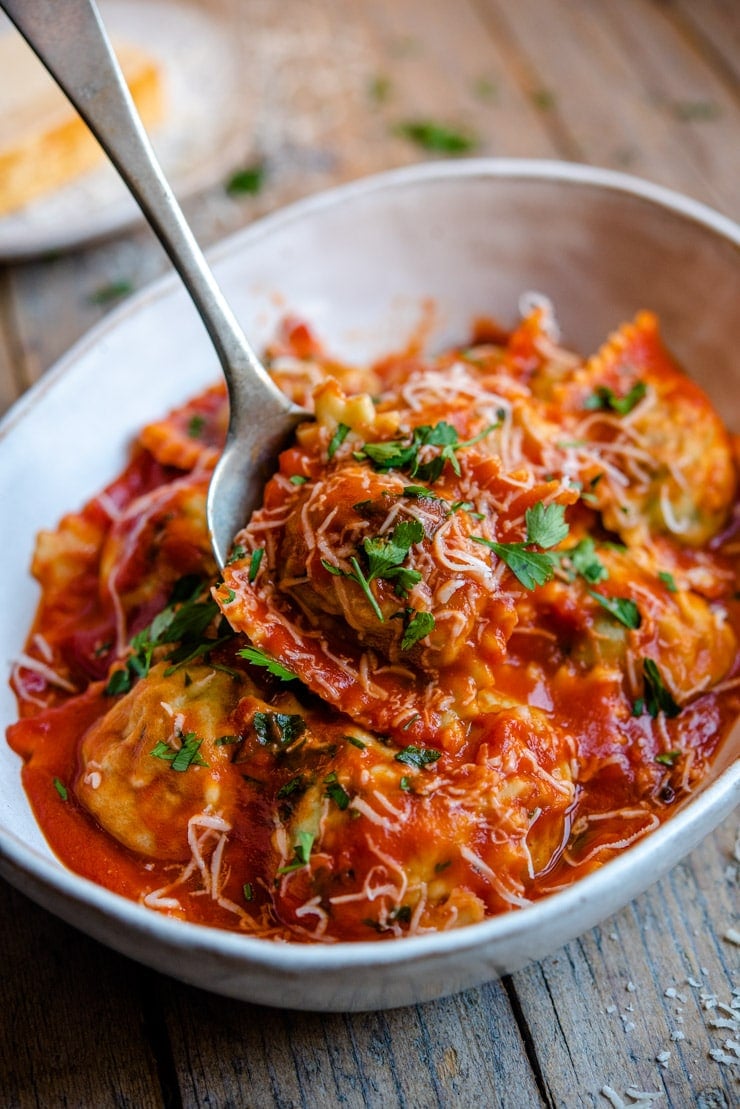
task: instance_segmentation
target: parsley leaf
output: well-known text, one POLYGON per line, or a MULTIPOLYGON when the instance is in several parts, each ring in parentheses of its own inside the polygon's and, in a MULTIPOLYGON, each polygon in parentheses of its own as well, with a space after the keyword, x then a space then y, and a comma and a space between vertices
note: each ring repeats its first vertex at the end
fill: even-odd
POLYGON ((233 196, 246 194, 255 195, 259 193, 263 187, 265 175, 265 167, 263 163, 258 162, 252 165, 236 171, 227 182, 225 187, 228 194, 233 196))
POLYGON ((421 522, 415 519, 408 521, 403 521, 396 526, 388 537, 364 538, 363 548, 367 558, 368 569, 367 582, 380 578, 388 580, 397 579, 397 592, 401 589, 401 595, 406 595, 410 586, 421 580, 421 572, 400 567, 412 546, 423 539, 424 531, 421 522))
POLYGON ((477 138, 473 135, 430 120, 420 119, 403 122, 397 125, 396 130, 397 134, 413 142, 425 150, 443 154, 454 155, 464 154, 474 149, 478 142, 477 138))
POLYGON ((573 547, 561 552, 561 557, 569 562, 574 572, 590 583, 595 584, 609 577, 609 572, 596 554, 595 544, 592 538, 588 536, 582 539, 573 547))
POLYGON ((660 581, 665 585, 669 592, 676 593, 678 589, 673 575, 669 572, 661 571, 658 575, 660 581))
POLYGON ((535 545, 545 548, 553 547, 569 535, 569 527, 564 518, 565 507, 554 502, 546 506, 543 502, 538 502, 525 511, 526 542, 499 543, 477 536, 470 536, 474 541, 490 548, 509 568, 526 588, 530 590, 551 580, 554 574, 557 556, 546 551, 542 553, 528 550, 528 545, 535 545))
POLYGON ((618 397, 609 386, 599 386, 584 402, 584 407, 589 410, 611 410, 622 416, 627 415, 643 399, 647 392, 646 383, 640 380, 635 383, 625 396, 618 397))
POLYGON ((338 807, 341 811, 345 811, 348 807, 350 803, 350 796, 338 780, 336 772, 332 772, 323 780, 326 787, 326 794, 338 807))
POLYGON ((515 575, 522 585, 531 590, 551 580, 554 574, 554 565, 553 556, 548 553, 540 553, 529 551, 523 543, 500 543, 476 536, 472 536, 473 541, 489 547, 509 568, 515 575))
POLYGON ((280 750, 284 750, 296 741, 306 731, 306 725, 302 716, 298 714, 290 714, 275 712, 261 712, 255 712, 252 721, 259 743, 264 746, 271 746, 280 750))
POLYGON ((405 651, 409 649, 426 636, 435 628, 435 617, 429 612, 413 610, 405 629, 401 644, 401 649, 405 651))
POLYGON ((439 478, 448 461, 457 475, 461 472, 456 452, 471 446, 480 441, 498 426, 506 415, 502 410, 498 424, 490 425, 468 441, 460 441, 455 427, 444 420, 435 425, 420 425, 412 431, 410 441, 396 440, 367 443, 354 455, 358 460, 369 459, 377 471, 386 472, 392 469, 407 470, 413 478, 432 483, 439 478), (439 446, 441 452, 425 462, 421 462, 418 457, 421 446, 439 446))
POLYGON ((413 745, 409 745, 398 752, 395 756, 395 760, 416 769, 422 769, 436 762, 441 756, 442 752, 433 748, 420 747, 413 745))
POLYGON ((547 549, 555 546, 566 538, 569 533, 569 526, 564 519, 565 508, 562 504, 554 503, 547 505, 540 501, 526 510, 525 519, 527 530, 527 542, 547 549))
POLYGON ((367 574, 363 571, 355 555, 350 558, 351 571, 345 571, 324 559, 320 560, 323 567, 332 575, 351 578, 361 586, 378 620, 384 622, 383 613, 370 587, 370 582, 377 579, 393 581, 397 596, 405 597, 413 586, 423 578, 419 571, 401 566, 411 547, 422 540, 425 532, 419 520, 414 520, 400 522, 389 536, 367 537, 363 540, 363 549, 367 562, 367 574))
POLYGON ((656 663, 650 658, 643 658, 644 692, 644 705, 650 715, 655 719, 661 711, 668 717, 675 717, 680 713, 681 707, 674 699, 664 683, 656 663))
POLYGON ((299 831, 297 834, 297 841, 294 845, 294 855, 292 860, 287 864, 276 871, 276 875, 283 875, 301 869, 309 863, 310 855, 315 838, 313 834, 305 831, 299 831))
POLYGON ((155 650, 162 646, 179 643, 180 647, 167 656, 181 661, 183 657, 205 656, 215 647, 233 634, 217 639, 205 639, 205 632, 220 611, 216 602, 210 597, 205 600, 198 600, 203 591, 203 585, 200 579, 187 576, 176 583, 169 603, 148 625, 131 638, 132 653, 126 661, 125 668, 115 670, 111 675, 105 688, 106 695, 116 695, 127 692, 138 678, 146 677, 151 667, 155 650))
POLYGON ((340 422, 337 427, 329 443, 327 453, 329 461, 333 458, 337 450, 342 444, 351 430, 349 426, 340 422))
POLYGON ((259 547, 254 549, 251 555, 248 576, 249 583, 253 583, 258 573, 261 562, 264 555, 264 547, 259 547))
POLYGON ((671 767, 679 760, 683 752, 679 749, 675 749, 670 751, 656 755, 655 758, 655 762, 671 767))
POLYGON ((238 655, 252 663, 254 665, 265 668, 269 673, 283 681, 290 681, 295 679, 296 675, 285 667, 277 660, 265 652, 255 647, 246 647, 238 651, 238 655))
POLYGON ((180 736, 182 745, 176 751, 167 743, 161 741, 157 743, 150 753, 153 757, 170 762, 172 771, 185 772, 193 765, 208 767, 208 764, 199 753, 203 741, 193 731, 180 736))
POLYGON ((635 602, 628 598, 614 597, 608 597, 594 590, 589 589, 588 593, 617 620, 627 628, 634 630, 640 627, 642 620, 638 607, 635 602))

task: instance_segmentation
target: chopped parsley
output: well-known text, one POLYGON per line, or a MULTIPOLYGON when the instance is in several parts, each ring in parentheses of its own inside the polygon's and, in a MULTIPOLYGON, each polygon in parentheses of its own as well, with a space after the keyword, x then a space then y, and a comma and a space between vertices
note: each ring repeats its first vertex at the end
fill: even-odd
POLYGON ((68 791, 65 785, 58 777, 53 777, 53 785, 61 800, 66 802, 68 799, 68 791))
POLYGON ((313 834, 305 831, 299 831, 297 834, 297 841, 294 845, 294 855, 292 860, 284 866, 277 870, 276 874, 280 876, 303 868, 308 865, 312 848, 315 838, 313 834))
POLYGON ((147 676, 152 665, 155 649, 173 644, 173 650, 166 656, 176 665, 206 656, 215 648, 233 635, 231 631, 219 638, 206 638, 205 633, 220 611, 213 598, 199 599, 203 592, 203 585, 199 578, 186 577, 176 583, 170 602, 151 622, 131 639, 131 652, 124 666, 111 674, 105 689, 106 695, 117 695, 129 691, 136 680, 147 676))
POLYGON ((564 540, 569 535, 569 527, 564 518, 565 507, 557 502, 546 505, 542 502, 538 502, 526 511, 525 518, 527 529, 527 542, 537 545, 545 549, 553 547, 564 540))
POLYGON ((401 644, 401 649, 405 651, 409 650, 418 642, 429 634, 435 628, 435 618, 431 613, 424 611, 410 610, 411 615, 407 622, 401 644))
POLYGON ((608 597, 594 590, 589 589, 588 593, 593 598, 616 619, 627 628, 633 630, 638 629, 641 624, 641 615, 635 602, 628 598, 614 597, 608 597))
POLYGON ((413 429, 410 438, 367 443, 354 455, 357 460, 369 460, 375 469, 381 473, 396 469, 407 471, 411 477, 433 484, 441 475, 448 461, 457 476, 461 473, 457 452, 476 444, 498 427, 506 415, 502 409, 498 414, 499 422, 488 426, 469 440, 461 441, 455 427, 445 421, 441 421, 435 425, 421 425, 413 429), (419 457, 421 447, 436 446, 441 448, 438 454, 423 463, 419 457))
POLYGON ((235 172, 228 180, 225 187, 228 194, 233 196, 242 195, 257 195, 263 187, 265 178, 265 167, 263 163, 257 162, 235 172))
POLYGON ((629 414, 638 403, 643 399, 647 392, 646 383, 640 380, 634 384, 627 394, 621 397, 617 396, 609 386, 598 386, 594 392, 585 399, 584 406, 587 410, 611 410, 622 416, 629 414))
POLYGON ((655 762, 670 767, 674 766, 676 762, 680 759, 682 752, 680 749, 676 749, 656 755, 655 758, 655 762))
POLYGON ((296 741, 306 730, 306 725, 303 717, 298 714, 256 711, 252 722, 259 743, 264 746, 270 746, 280 750, 284 750, 296 741))
POLYGON ((204 416, 200 414, 195 414, 190 419, 187 426, 187 434, 190 438, 197 439, 201 437, 206 425, 206 421, 204 416))
POLYGON ((351 744, 360 750, 365 750, 367 746, 365 742, 358 737, 351 734, 346 734, 344 738, 351 744))
POLYGON ((283 799, 295 795, 299 795, 305 792, 309 784, 304 775, 300 774, 294 777, 282 785, 278 790, 276 795, 278 799, 283 799))
POLYGON ((450 155, 458 155, 470 152, 478 145, 478 138, 471 133, 426 119, 404 121, 397 125, 395 130, 398 135, 411 141, 426 151, 450 155))
POLYGON ((407 597, 409 590, 423 578, 420 572, 402 565, 413 545, 423 540, 424 532, 421 522, 416 519, 399 523, 388 536, 366 537, 363 541, 362 549, 366 563, 366 570, 362 569, 356 555, 350 558, 351 571, 345 571, 324 559, 320 560, 323 566, 332 575, 350 578, 359 584, 366 596, 378 620, 384 623, 384 616, 370 586, 370 582, 380 579, 393 582, 396 596, 407 597))
POLYGON ((422 769, 436 762, 441 756, 441 752, 433 748, 420 747, 415 745, 409 745, 398 752, 395 756, 395 760, 416 769, 422 769))
POLYGON ((121 279, 109 283, 100 287, 90 295, 89 299, 92 304, 100 306, 105 306, 123 298, 131 294, 135 288, 133 284, 130 280, 121 279))
POLYGON ((244 899, 247 902, 251 902, 253 899, 253 888, 251 883, 248 882, 243 884, 242 890, 244 899))
POLYGON ((597 556, 594 540, 587 536, 581 540, 573 547, 561 552, 561 558, 567 561, 575 574, 579 575, 589 582, 595 584, 609 577, 609 573, 607 569, 597 556))
POLYGON ((653 659, 649 658, 643 658, 643 673, 645 690, 644 697, 644 707, 653 718, 657 717, 661 711, 667 717, 675 717, 680 713, 681 707, 675 700, 665 685, 658 668, 653 659))
POLYGON ((338 780, 336 772, 332 772, 323 780, 326 787, 326 794, 337 806, 342 811, 346 810, 350 803, 350 796, 338 780))
POLYGON ((150 753, 153 757, 169 762, 172 770, 185 773, 192 765, 205 767, 209 765, 200 754, 200 748, 204 740, 192 732, 180 735, 181 745, 179 749, 175 749, 165 742, 159 741, 150 753))
POLYGON ((331 460, 350 432, 350 426, 340 422, 337 427, 329 443, 327 452, 329 461, 331 460))
POLYGON ((368 573, 367 580, 381 579, 394 581, 396 594, 405 597, 412 586, 421 580, 422 575, 418 571, 405 568, 401 565, 407 556, 412 546, 424 539, 424 530, 421 522, 416 519, 399 523, 388 537, 365 538, 362 546, 367 557, 368 573))
POLYGON ((474 541, 490 548, 509 568, 525 588, 532 589, 552 579, 558 557, 546 551, 538 552, 527 549, 530 545, 549 548, 562 541, 569 534, 569 527, 564 518, 565 507, 555 502, 548 505, 539 502, 525 512, 526 532, 526 542, 500 543, 477 536, 470 536, 474 541))
POLYGON ((265 652, 255 647, 246 647, 238 651, 238 655, 255 665, 266 669, 269 673, 283 681, 288 681, 295 680, 296 675, 285 667, 277 660, 265 652))
POLYGON ((294 474, 289 479, 290 483, 295 486, 300 486, 308 482, 308 478, 302 475, 294 474))
POLYGON ((251 584, 255 579, 258 573, 261 562, 264 555, 264 548, 258 547, 251 554, 249 569, 248 574, 248 579, 251 584))
POLYGON ((669 592, 676 593, 678 590, 674 577, 671 573, 663 571, 658 573, 659 580, 665 585, 669 592))

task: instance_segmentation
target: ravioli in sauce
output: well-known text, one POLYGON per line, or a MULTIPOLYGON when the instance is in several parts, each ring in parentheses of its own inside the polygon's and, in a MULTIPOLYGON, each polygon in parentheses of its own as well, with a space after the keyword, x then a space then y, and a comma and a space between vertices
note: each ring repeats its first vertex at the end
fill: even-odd
POLYGON ((219 576, 208 545, 204 508, 208 479, 225 434, 228 402, 218 385, 141 432, 125 472, 81 510, 39 536, 32 569, 42 588, 38 612, 12 676, 21 719, 9 729, 9 743, 24 759, 24 785, 51 847, 70 868, 163 914, 279 940, 332 942, 390 938, 456 927, 524 906, 592 872, 660 824, 700 782, 740 709, 736 443, 701 390, 680 370, 662 344, 655 316, 643 311, 586 360, 560 345, 549 308, 540 304, 510 331, 482 322, 469 342, 432 359, 413 349, 364 369, 329 360, 305 324, 288 321, 266 360, 280 388, 316 413, 281 456, 260 508, 236 538, 230 562, 219 576))

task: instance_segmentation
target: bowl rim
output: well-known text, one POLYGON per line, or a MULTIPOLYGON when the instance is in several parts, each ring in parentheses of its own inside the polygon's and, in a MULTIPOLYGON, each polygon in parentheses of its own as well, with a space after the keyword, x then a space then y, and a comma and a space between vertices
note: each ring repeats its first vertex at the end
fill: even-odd
MULTIPOLYGON (((686 854, 740 802, 740 760, 736 760, 649 835, 594 872, 528 906, 453 930, 404 937, 402 941, 276 942, 238 932, 201 925, 164 916, 74 873, 59 861, 41 854, 0 823, 0 870, 10 882, 63 917, 60 900, 86 907, 138 934, 183 951, 209 951, 248 966, 291 973, 332 971, 368 967, 379 970, 524 939, 542 932, 555 912, 567 918, 588 906, 605 905, 600 920, 624 903, 612 893, 624 884, 633 889, 630 898, 651 885, 686 854), (666 849, 680 833, 680 851, 666 862, 666 849), (48 899, 40 895, 36 885, 50 892, 48 899), (633 873, 642 875, 636 884, 633 873)), ((697 224, 740 249, 740 224, 703 203, 660 185, 623 172, 552 159, 500 158, 472 158, 459 161, 431 161, 382 172, 305 197, 272 213, 215 244, 206 254, 215 268, 251 244, 294 222, 362 197, 405 186, 459 179, 506 179, 540 183, 553 182, 599 189, 643 200, 697 224)), ((40 398, 91 349, 146 306, 169 296, 181 284, 176 274, 165 274, 140 290, 81 337, 44 375, 13 404, 0 423, 0 441, 29 414, 40 398)), ((594 917, 589 916, 584 927, 592 926, 594 917)))

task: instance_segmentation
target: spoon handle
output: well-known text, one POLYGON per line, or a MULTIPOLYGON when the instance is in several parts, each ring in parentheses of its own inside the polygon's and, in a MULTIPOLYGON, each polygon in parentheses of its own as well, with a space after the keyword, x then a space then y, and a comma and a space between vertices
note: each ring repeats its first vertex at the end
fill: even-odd
POLYGON ((264 371, 217 284, 165 178, 137 112, 95 4, 91 0, 0 0, 2 7, 92 131, 135 198, 180 275, 210 335, 229 384, 232 408, 248 405, 254 414, 257 404, 283 412, 291 406, 264 371))

